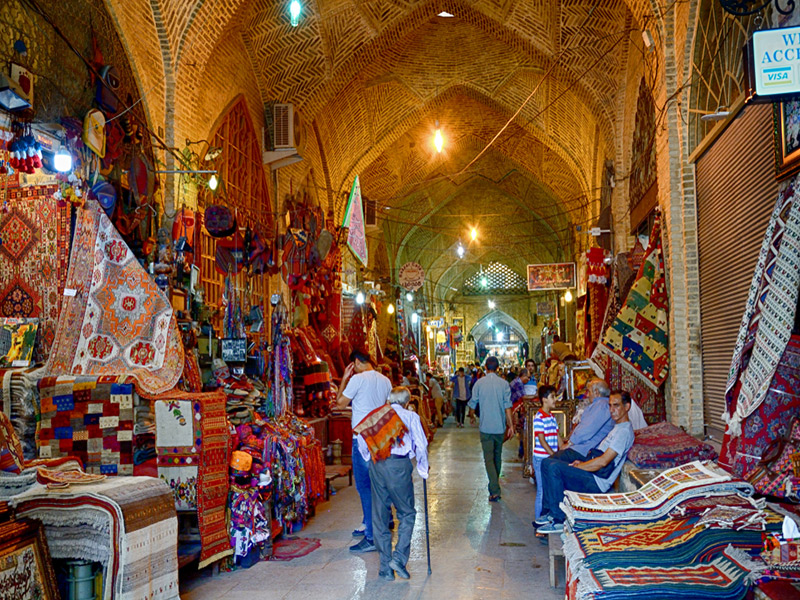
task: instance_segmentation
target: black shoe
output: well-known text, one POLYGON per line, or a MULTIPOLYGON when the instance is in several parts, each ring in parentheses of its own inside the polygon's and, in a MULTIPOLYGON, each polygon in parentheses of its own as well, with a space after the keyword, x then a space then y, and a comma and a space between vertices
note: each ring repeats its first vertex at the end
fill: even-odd
POLYGON ((387 581, 394 581, 395 577, 395 574, 393 570, 390 569, 386 571, 379 571, 379 577, 384 580, 387 581))
POLYGON ((499 495, 490 495, 489 500, 491 502, 498 502, 501 498, 502 497, 498 494, 499 495))
POLYGON ((362 553, 373 552, 377 551, 377 549, 373 542, 365 537, 364 539, 349 548, 350 552, 357 553, 362 553))
POLYGON ((403 579, 410 579, 410 575, 405 567, 401 565, 393 558, 389 563, 389 567, 394 570, 399 577, 403 579))

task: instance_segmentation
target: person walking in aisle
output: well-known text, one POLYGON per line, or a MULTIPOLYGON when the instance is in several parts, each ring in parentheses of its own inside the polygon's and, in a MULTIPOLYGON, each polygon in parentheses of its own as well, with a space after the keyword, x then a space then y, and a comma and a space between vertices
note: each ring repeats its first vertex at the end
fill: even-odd
MULTIPOLYGON (((354 428, 371 411, 385 403, 392 388, 391 380, 374 370, 369 354, 360 350, 354 350, 350 356, 351 362, 345 370, 335 403, 340 410, 352 403, 352 415, 351 424, 354 428)), ((354 436, 353 440, 352 465, 356 486, 361 502, 364 520, 364 538, 358 543, 350 547, 350 552, 369 552, 378 550, 374 544, 372 517, 372 497, 368 463, 357 449, 358 437, 354 436)), ((359 534, 357 529, 353 535, 359 534)))
POLYGON ((467 403, 471 398, 472 392, 470 375, 465 373, 465 370, 462 366, 455 375, 451 379, 453 386, 453 397, 456 403, 455 410, 455 414, 456 424, 458 428, 463 428, 466 413, 467 403))
POLYGON ((442 412, 444 400, 442 391, 439 383, 432 373, 427 373, 427 385, 435 406, 435 421, 434 426, 439 427, 443 427, 443 412, 442 412))
POLYGON ((374 411, 359 427, 359 450, 364 460, 368 461, 372 490, 372 519, 374 534, 374 541, 380 556, 379 578, 390 581, 395 579, 395 572, 401 579, 409 579, 410 575, 406 567, 409 559, 411 541, 416 515, 414 489, 412 477, 413 469, 411 459, 416 458, 418 474, 425 480, 428 476, 427 440, 418 415, 406 408, 410 400, 410 393, 407 387, 400 386, 392 389, 387 402, 395 414, 388 414, 384 411, 374 411), (392 505, 394 506, 398 521, 398 536, 393 552, 390 525, 392 505), (399 436, 385 434, 389 430, 396 431, 399 425, 402 438, 400 442, 395 441, 399 436), (398 417, 402 425, 391 422, 398 417))
POLYGON ((501 499, 499 480, 502 463, 502 448, 506 433, 513 438, 515 431, 511 411, 511 392, 509 384, 497 375, 499 363, 497 357, 489 356, 485 363, 488 374, 473 385, 472 397, 468 403, 470 420, 474 420, 476 407, 480 407, 480 437, 489 484, 489 501, 495 502, 501 499))
POLYGON ((543 406, 537 413, 533 422, 534 443, 533 456, 533 462, 536 484, 535 519, 540 519, 542 510, 543 492, 543 486, 541 466, 544 459, 554 454, 564 442, 559 432, 558 423, 552 413, 556 403, 556 389, 551 386, 543 385, 538 390, 538 396, 543 406))

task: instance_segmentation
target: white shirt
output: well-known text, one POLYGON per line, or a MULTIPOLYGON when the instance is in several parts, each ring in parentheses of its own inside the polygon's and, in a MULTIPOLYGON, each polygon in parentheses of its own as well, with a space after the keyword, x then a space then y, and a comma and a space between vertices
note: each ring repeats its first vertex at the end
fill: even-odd
POLYGON ((632 400, 628 415, 629 420, 634 430, 642 429, 648 426, 643 414, 643 411, 637 406, 636 402, 632 400))
MULTIPOLYGON (((407 456, 411 458, 416 458, 418 472, 423 479, 427 479, 429 470, 427 450, 427 440, 418 415, 414 412, 406 409, 397 404, 391 404, 392 407, 406 426, 408 430, 404 436, 402 442, 392 447, 391 454, 398 456, 407 456)), ((371 460, 371 455, 363 436, 357 436, 358 448, 363 458, 367 462, 371 460)))
POLYGON ((440 386, 438 382, 435 378, 430 378, 428 386, 431 394, 432 398, 443 398, 443 394, 440 386))
POLYGON ((350 378, 344 391, 343 395, 351 400, 352 415, 351 426, 354 427, 359 423, 373 410, 385 404, 392 387, 391 380, 375 370, 368 370, 354 375, 350 378))

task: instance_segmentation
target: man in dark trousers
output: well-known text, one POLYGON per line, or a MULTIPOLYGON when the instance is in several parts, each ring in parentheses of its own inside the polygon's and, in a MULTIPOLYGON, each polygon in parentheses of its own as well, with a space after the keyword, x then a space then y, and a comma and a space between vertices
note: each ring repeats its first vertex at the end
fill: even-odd
POLYGON ((489 356, 485 363, 488 374, 475 383, 472 392, 472 397, 468 403, 470 419, 474 419, 474 412, 477 406, 480 410, 480 437, 489 484, 489 502, 495 502, 501 499, 499 481, 502 462, 502 447, 507 431, 509 437, 514 437, 515 431, 512 416, 511 390, 508 382, 496 375, 500 361, 494 356, 489 356))
POLYGON ((418 415, 406 408, 410 400, 410 393, 407 387, 401 386, 392 389, 387 402, 396 414, 391 416, 376 410, 354 429, 360 434, 358 448, 363 459, 368 462, 372 494, 372 525, 374 538, 380 557, 379 575, 383 580, 393 581, 396 573, 400 578, 409 579, 410 575, 406 568, 410 553, 410 547, 416 514, 411 459, 416 457, 418 474, 426 480, 428 475, 427 440, 418 415), (394 505, 398 521, 398 539, 393 552, 390 526, 392 505, 394 505), (402 439, 398 442, 398 432, 402 432, 402 439), (391 429, 393 433, 390 437, 385 432, 391 429), (388 457, 381 460, 379 455, 388 457))

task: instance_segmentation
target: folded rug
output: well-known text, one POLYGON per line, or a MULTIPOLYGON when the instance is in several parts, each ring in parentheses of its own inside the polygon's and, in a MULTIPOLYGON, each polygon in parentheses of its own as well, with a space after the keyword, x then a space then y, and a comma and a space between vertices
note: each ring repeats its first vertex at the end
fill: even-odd
POLYGON ((634 444, 628 454, 627 458, 640 468, 653 467, 660 468, 675 467, 694 460, 713 460, 717 458, 717 454, 711 445, 699 441, 671 423, 667 422, 662 422, 637 431, 634 444))

